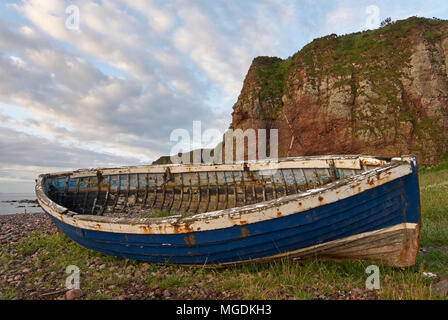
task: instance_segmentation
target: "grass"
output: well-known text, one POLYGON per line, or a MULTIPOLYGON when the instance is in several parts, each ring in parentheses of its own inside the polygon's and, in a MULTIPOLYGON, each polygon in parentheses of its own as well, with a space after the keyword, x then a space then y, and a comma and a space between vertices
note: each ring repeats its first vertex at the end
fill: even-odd
POLYGON ((448 246, 448 172, 448 162, 443 163, 432 167, 423 168, 420 173, 420 180, 422 216, 421 246, 448 246))
MULTIPOLYGON (((76 244, 60 233, 50 234, 36 232, 21 240, 16 244, 0 246, 0 262, 11 274, 24 268, 33 268, 32 272, 26 273, 22 279, 25 284, 25 289, 19 289, 0 282, 0 299, 29 299, 31 291, 36 291, 40 294, 54 291, 64 287, 66 277, 65 268, 73 264, 81 269, 81 286, 87 299, 113 299, 133 290, 150 292, 156 286, 162 291, 169 290, 178 298, 201 298, 205 289, 211 291, 217 299, 235 298, 240 299, 299 299, 332 298, 338 295, 343 295, 355 289, 365 289, 366 269, 371 263, 367 261, 356 262, 348 261, 340 263, 312 258, 299 262, 288 260, 282 260, 264 264, 249 264, 241 266, 218 269, 190 268, 172 265, 156 265, 104 255, 84 248, 76 244), (7 264, 14 259, 21 259, 23 264, 18 268, 7 264)), ((426 250, 420 253, 414 267, 403 269, 396 269, 379 264, 381 287, 376 293, 379 299, 440 299, 429 289, 433 280, 424 277, 422 272, 432 272, 441 277, 448 276, 448 183, 448 162, 435 167, 425 167, 420 170, 420 180, 422 215, 421 244, 426 250)), ((152 299, 152 295, 147 295, 143 298, 152 299)))
POLYGON ((151 212, 142 214, 138 217, 143 218, 154 218, 167 217, 172 216, 177 214, 169 211, 168 211, 157 209, 155 209, 151 212))
POLYGON ((156 209, 155 209, 151 216, 152 217, 167 217, 172 216, 175 214, 169 211, 167 211, 156 209))

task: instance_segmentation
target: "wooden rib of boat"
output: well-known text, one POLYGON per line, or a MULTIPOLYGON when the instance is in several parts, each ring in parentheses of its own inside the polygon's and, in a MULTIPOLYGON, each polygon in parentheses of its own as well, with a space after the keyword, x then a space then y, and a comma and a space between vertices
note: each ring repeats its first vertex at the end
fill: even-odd
POLYGON ((336 259, 367 259, 398 267, 414 266, 419 247, 420 209, 416 156, 405 156, 398 158, 383 158, 364 156, 289 157, 275 162, 260 162, 213 165, 162 165, 140 166, 106 169, 89 169, 62 173, 41 175, 37 181, 36 192, 39 203, 61 231, 81 246, 107 254, 158 263, 170 263, 190 265, 223 265, 257 261, 262 262, 284 257, 299 258, 314 256, 336 259), (168 217, 156 217, 156 212, 170 212, 168 217))

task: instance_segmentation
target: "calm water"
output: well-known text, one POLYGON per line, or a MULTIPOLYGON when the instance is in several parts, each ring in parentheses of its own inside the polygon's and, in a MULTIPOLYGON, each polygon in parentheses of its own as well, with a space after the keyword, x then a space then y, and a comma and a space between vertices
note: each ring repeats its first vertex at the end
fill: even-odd
POLYGON ((36 198, 35 193, 0 193, 0 215, 8 214, 23 213, 25 212, 30 213, 43 212, 40 207, 32 207, 38 205, 33 203, 4 202, 4 201, 21 200, 35 200, 36 198))

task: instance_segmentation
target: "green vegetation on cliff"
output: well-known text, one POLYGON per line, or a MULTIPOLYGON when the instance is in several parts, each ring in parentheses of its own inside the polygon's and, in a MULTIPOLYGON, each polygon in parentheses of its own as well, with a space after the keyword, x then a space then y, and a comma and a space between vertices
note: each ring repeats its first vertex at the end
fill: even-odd
POLYGON ((260 99, 266 99, 273 98, 274 103, 278 103, 283 95, 288 74, 289 68, 291 61, 290 59, 285 60, 275 57, 256 57, 253 62, 256 67, 257 76, 258 84, 262 87, 262 91, 260 93, 260 99))

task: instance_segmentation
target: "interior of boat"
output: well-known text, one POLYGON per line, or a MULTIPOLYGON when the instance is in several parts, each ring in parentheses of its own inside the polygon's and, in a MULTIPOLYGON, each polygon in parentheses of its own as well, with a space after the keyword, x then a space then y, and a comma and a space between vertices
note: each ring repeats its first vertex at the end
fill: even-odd
POLYGON ((254 204, 300 193, 387 164, 392 159, 354 156, 327 157, 290 158, 282 159, 275 163, 260 162, 229 165, 166 165, 127 167, 111 169, 90 169, 58 174, 47 175, 43 182, 45 192, 51 200, 77 214, 82 214, 117 217, 133 217, 144 218, 177 215, 190 215, 254 204))

